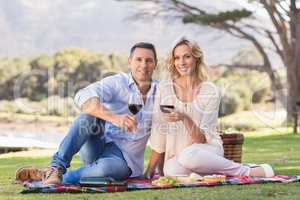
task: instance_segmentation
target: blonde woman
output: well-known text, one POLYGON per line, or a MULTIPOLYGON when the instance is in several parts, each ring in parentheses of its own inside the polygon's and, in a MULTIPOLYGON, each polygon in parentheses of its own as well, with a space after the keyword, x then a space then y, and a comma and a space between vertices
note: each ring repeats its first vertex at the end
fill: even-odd
POLYGON ((211 82, 207 81, 204 68, 203 53, 197 44, 187 39, 183 38, 176 43, 171 51, 168 61, 168 71, 170 76, 170 80, 162 80, 158 86, 154 107, 154 111, 150 141, 152 152, 148 167, 145 173, 145 177, 152 177, 155 171, 156 166, 160 163, 165 163, 160 169, 160 174, 167 176, 176 176, 189 175, 192 173, 197 173, 202 175, 209 174, 222 174, 232 176, 249 176, 272 177, 274 173, 270 165, 266 164, 258 165, 254 168, 238 163, 234 162, 223 157, 224 152, 221 139, 217 132, 217 121, 220 98, 220 94, 216 86, 211 82))

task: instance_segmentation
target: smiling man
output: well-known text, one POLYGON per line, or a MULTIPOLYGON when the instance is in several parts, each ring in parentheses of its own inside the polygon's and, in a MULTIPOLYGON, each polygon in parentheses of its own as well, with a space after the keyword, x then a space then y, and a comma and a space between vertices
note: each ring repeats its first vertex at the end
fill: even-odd
POLYGON ((124 73, 117 74, 103 79, 90 85, 83 89, 79 90, 75 96, 75 102, 82 112, 78 118, 73 123, 70 128, 68 133, 61 143, 58 150, 54 155, 50 166, 43 169, 39 169, 32 167, 23 167, 16 171, 16 179, 20 181, 30 180, 42 180, 44 184, 54 184, 67 183, 78 184, 81 178, 98 177, 108 177, 117 180, 123 180, 129 177, 135 177, 143 175, 144 161, 144 153, 146 145, 150 132, 153 105, 157 82, 151 79, 154 70, 157 64, 157 57, 155 48, 151 43, 136 43, 131 49, 128 62, 132 71, 128 74, 124 73), (85 166, 78 169, 67 171, 73 157, 80 150, 80 157, 85 166), (129 103, 142 105, 141 110, 135 115, 130 114, 128 107, 129 103))

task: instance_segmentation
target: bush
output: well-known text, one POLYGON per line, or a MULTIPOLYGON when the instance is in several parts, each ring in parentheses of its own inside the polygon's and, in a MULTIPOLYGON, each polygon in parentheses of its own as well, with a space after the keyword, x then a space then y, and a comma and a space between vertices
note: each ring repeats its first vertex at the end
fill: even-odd
POLYGON ((224 78, 217 81, 218 86, 223 88, 222 95, 223 93, 222 98, 220 112, 220 116, 223 116, 231 114, 240 110, 249 110, 250 108, 251 102, 250 100, 251 96, 251 92, 250 88, 239 78, 235 77, 228 78, 224 78))
POLYGON ((239 105, 241 102, 242 101, 240 97, 235 93, 227 93, 222 97, 220 105, 219 114, 220 117, 235 113, 235 112, 239 110, 239 105))
POLYGON ((257 91, 255 91, 252 95, 252 103, 260 103, 264 100, 267 95, 268 91, 267 88, 262 88, 264 89, 261 89, 257 91))
POLYGON ((238 69, 233 70, 231 69, 224 71, 221 78, 215 80, 215 82, 219 88, 222 88, 223 98, 220 112, 220 116, 224 116, 235 112, 239 110, 249 110, 251 107, 251 103, 261 103, 270 91, 270 81, 266 74, 261 73, 254 71, 238 69))
MULTIPOLYGON (((79 89, 93 82, 100 80, 105 76, 112 74, 111 72, 128 71, 127 60, 121 56, 113 54, 111 55, 101 54, 87 50, 76 48, 70 48, 58 52, 51 56, 42 55, 37 57, 25 59, 0 59, 0 100, 12 100, 15 98, 27 98, 32 101, 40 101, 52 95, 56 94, 62 97, 71 96, 79 89)), ((52 112, 58 114, 55 110, 52 112)))
POLYGON ((257 128, 256 127, 252 125, 247 122, 237 122, 239 123, 227 124, 221 124, 221 127, 223 131, 226 130, 226 132, 233 132, 237 131, 241 132, 246 131, 255 131, 257 128))
POLYGON ((48 98, 46 98, 41 101, 37 102, 35 101, 31 101, 27 98, 21 98, 17 99, 14 101, 8 101, 4 100, 0 101, 0 112, 12 113, 29 114, 47 115, 62 116, 66 117, 71 116, 75 116, 79 114, 79 109, 75 106, 72 98, 68 97, 51 96, 48 98))
POLYGON ((75 116, 80 113, 79 112, 79 111, 75 105, 72 98, 68 97, 50 96, 49 98, 45 99, 41 102, 39 103, 46 109, 46 113, 43 113, 47 115, 64 116, 75 116))
POLYGON ((240 97, 241 101, 239 102, 239 106, 240 110, 249 110, 251 105, 251 92, 250 88, 244 83, 242 82, 237 84, 232 88, 231 89, 231 93, 235 93, 240 97))

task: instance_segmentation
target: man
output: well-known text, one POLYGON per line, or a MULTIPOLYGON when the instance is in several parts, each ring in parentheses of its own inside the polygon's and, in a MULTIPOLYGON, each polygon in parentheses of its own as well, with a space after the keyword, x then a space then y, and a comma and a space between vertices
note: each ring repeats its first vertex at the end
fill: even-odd
POLYGON ((132 72, 128 74, 122 73, 104 78, 100 81, 94 83, 83 89, 79 90, 75 96, 75 102, 80 108, 82 112, 78 118, 72 124, 67 135, 61 143, 58 150, 54 155, 50 166, 42 170, 32 167, 28 167, 20 168, 16 173, 16 179, 22 181, 30 179, 33 180, 42 180, 44 184, 79 183, 81 177, 109 177, 119 180, 123 180, 129 177, 135 177, 143 175, 144 157, 144 152, 148 138, 150 134, 152 110, 157 82, 151 79, 154 70, 157 64, 157 58, 155 48, 152 44, 142 42, 134 45, 131 49, 128 61, 132 72), (80 157, 85 165, 79 169, 67 171, 73 157, 80 149, 80 157), (128 107, 128 103, 135 104, 141 104, 143 108, 135 115, 130 113, 128 107))

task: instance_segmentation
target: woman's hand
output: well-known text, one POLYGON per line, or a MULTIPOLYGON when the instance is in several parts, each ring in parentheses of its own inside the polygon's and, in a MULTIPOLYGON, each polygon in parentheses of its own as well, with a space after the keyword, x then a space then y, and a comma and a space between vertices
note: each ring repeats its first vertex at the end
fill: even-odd
POLYGON ((146 179, 152 179, 155 173, 155 169, 149 169, 149 168, 145 171, 144 176, 146 179))
POLYGON ((189 116, 183 113, 177 112, 173 112, 169 113, 163 113, 163 115, 164 119, 168 122, 173 122, 182 121, 185 127, 189 134, 190 134, 192 143, 207 143, 206 138, 203 131, 199 128, 189 116))
POLYGON ((178 112, 174 111, 170 113, 163 113, 163 118, 168 122, 172 122, 183 121, 187 116, 183 113, 178 112))
POLYGON ((154 150, 152 150, 151 153, 149 163, 147 168, 144 174, 144 177, 148 179, 154 178, 153 177, 155 173, 156 168, 158 167, 158 169, 159 175, 163 175, 163 171, 164 159, 165 153, 159 153, 154 150))

